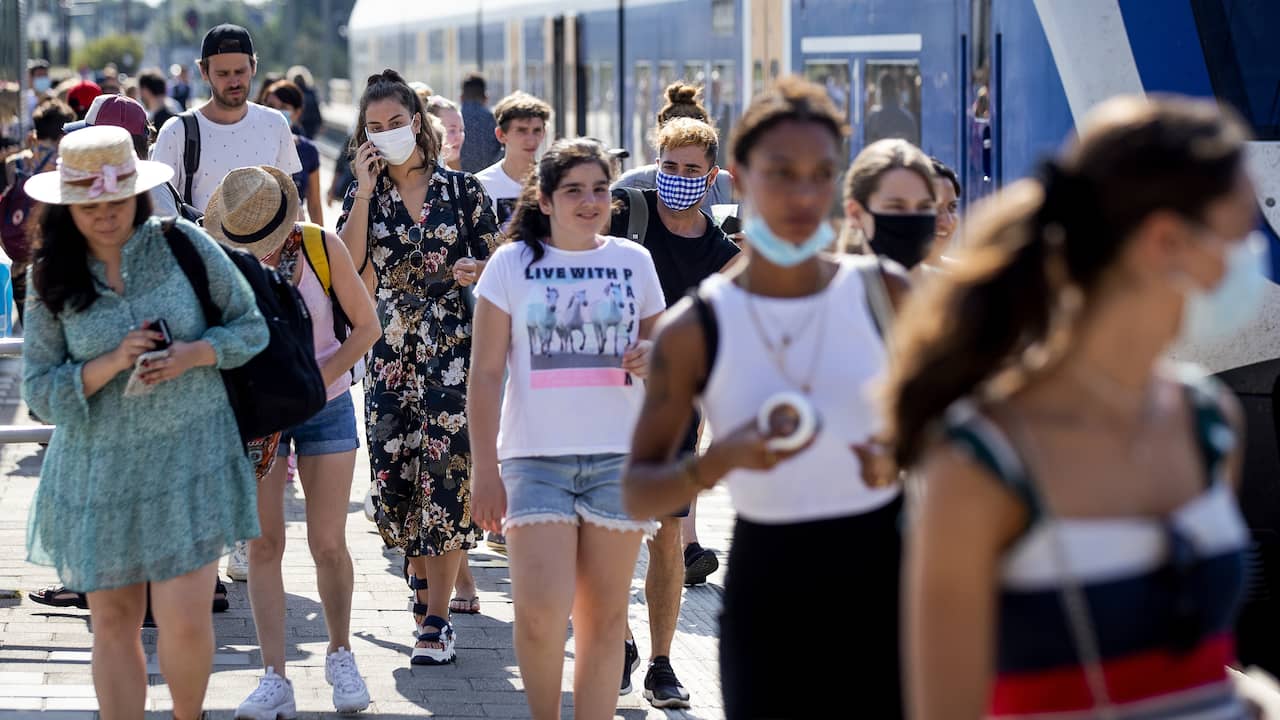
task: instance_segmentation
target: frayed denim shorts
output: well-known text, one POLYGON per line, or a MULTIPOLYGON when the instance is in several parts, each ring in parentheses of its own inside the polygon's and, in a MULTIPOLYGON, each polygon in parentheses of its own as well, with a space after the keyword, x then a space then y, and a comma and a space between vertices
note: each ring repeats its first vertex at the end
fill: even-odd
POLYGON ((597 454, 514 458, 500 462, 500 472, 507 495, 506 528, 548 522, 558 522, 578 525, 582 522, 614 530, 653 533, 654 522, 631 518, 623 508, 621 478, 627 459, 626 454, 597 454))

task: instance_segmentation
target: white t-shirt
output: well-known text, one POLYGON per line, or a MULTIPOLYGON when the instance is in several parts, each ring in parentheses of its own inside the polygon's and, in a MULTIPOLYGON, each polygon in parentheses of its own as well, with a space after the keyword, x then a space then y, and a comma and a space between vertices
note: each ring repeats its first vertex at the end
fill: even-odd
POLYGON ((475 292, 511 316, 512 329, 507 378, 498 439, 498 460, 525 457, 627 453, 644 396, 644 384, 621 369, 621 357, 627 347, 638 339, 640 322, 665 310, 664 296, 649 252, 636 242, 614 237, 603 237, 603 244, 593 250, 565 251, 546 245, 544 258, 531 265, 532 252, 523 242, 511 242, 498 249, 489 261, 475 292))
MULTIPOLYGON (((227 125, 212 122, 200 112, 195 112, 200 132, 200 161, 193 180, 191 204, 203 212, 213 192, 228 172, 241 167, 264 165, 273 166, 291 175, 302 169, 289 124, 279 112, 250 102, 245 117, 238 122, 227 125)), ((173 117, 168 120, 160 131, 150 159, 169 165, 174 171, 172 182, 181 195, 185 190, 185 171, 183 163, 185 144, 185 132, 181 117, 173 117)))
POLYGON ((522 184, 506 174, 502 166, 502 160, 475 174, 476 178, 481 184, 493 202, 498 224, 504 227, 513 215, 516 202, 522 191, 522 184))

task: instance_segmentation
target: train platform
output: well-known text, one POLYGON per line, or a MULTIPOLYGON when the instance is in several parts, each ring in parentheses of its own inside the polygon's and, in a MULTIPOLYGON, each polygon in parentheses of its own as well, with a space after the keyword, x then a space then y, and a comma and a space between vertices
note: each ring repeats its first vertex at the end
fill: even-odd
MULTIPOLYGON (((513 612, 506 559, 484 547, 471 551, 470 561, 479 585, 482 615, 455 615, 459 662, 447 667, 411 667, 408 660, 412 626, 399 554, 385 550, 376 531, 363 515, 363 501, 368 482, 367 458, 362 449, 350 498, 347 537, 356 569, 351 642, 374 702, 364 715, 379 718, 528 717, 512 643, 513 612)), ((24 563, 26 522, 38 481, 42 450, 38 445, 0 445, 0 657, 0 719, 87 720, 98 717, 90 668, 92 629, 87 610, 53 608, 31 602, 24 593, 58 581, 53 570, 24 563)), ((287 488, 288 545, 283 566, 287 600, 287 660, 301 718, 333 716, 329 687, 324 680, 325 629, 305 537, 304 500, 299 483, 287 488)), ((724 572, 723 568, 705 585, 687 589, 672 656, 677 672, 692 696, 692 710, 668 712, 651 708, 641 695, 644 667, 634 675, 635 692, 619 699, 617 716, 629 720, 664 717, 713 719, 722 717, 717 665, 717 623, 724 572)), ((212 719, 229 720, 238 704, 256 687, 261 663, 245 583, 228 583, 231 610, 214 616, 217 646, 206 706, 212 719)), ((728 547, 733 516, 723 489, 708 494, 698 508, 703 543, 722 552, 728 547)), ((0 424, 29 422, 19 395, 19 360, 0 360, 0 424)), ((156 630, 141 630, 149 664, 148 718, 169 718, 170 698, 155 661, 156 630)), ((642 584, 647 555, 643 549, 633 582, 629 615, 640 647, 647 660, 648 624, 642 584)), ((566 646, 564 696, 568 718, 573 674, 572 638, 566 646)))

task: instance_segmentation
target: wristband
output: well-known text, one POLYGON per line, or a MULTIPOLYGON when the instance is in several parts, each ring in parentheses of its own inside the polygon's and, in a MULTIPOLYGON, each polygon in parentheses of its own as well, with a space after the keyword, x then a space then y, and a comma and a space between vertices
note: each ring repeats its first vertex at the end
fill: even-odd
POLYGON ((357 200, 363 200, 367 201, 371 200, 372 195, 361 195, 357 193, 354 197, 357 200))
POLYGON ((701 490, 710 489, 711 486, 705 485, 697 468, 697 463, 698 457, 696 453, 690 453, 683 458, 679 464, 679 468, 682 475, 689 484, 701 490))

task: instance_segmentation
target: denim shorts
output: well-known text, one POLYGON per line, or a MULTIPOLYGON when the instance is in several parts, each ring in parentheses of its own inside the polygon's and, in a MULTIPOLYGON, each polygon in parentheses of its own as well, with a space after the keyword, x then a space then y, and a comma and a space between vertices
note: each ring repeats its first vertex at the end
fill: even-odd
POLYGON ((316 414, 302 423, 283 432, 279 446, 278 456, 288 455, 291 445, 298 456, 315 456, 341 453, 359 449, 359 439, 355 411, 351 395, 348 391, 330 401, 316 414))
POLYGON ((507 495, 506 527, 547 522, 564 522, 577 525, 581 522, 616 530, 653 532, 655 525, 651 521, 634 519, 623 510, 621 477, 628 457, 623 454, 597 454, 548 457, 529 457, 508 459, 501 462, 500 472, 507 495))

